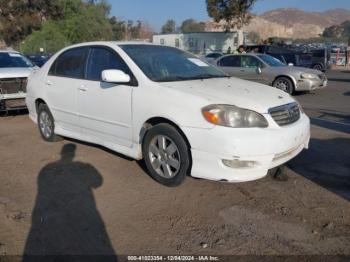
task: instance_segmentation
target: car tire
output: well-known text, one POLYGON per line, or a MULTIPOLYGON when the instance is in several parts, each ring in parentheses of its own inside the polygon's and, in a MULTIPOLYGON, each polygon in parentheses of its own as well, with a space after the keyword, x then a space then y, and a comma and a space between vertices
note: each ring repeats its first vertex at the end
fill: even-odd
POLYGON ((294 84, 293 83, 289 78, 285 77, 278 77, 273 83, 273 85, 274 87, 279 89, 285 92, 286 92, 291 95, 295 92, 294 88, 294 84))
POLYGON ((37 120, 39 131, 43 139, 48 142, 56 142, 62 140, 60 139, 63 139, 54 133, 55 125, 54 119, 47 105, 45 104, 40 104, 38 108, 38 113, 37 120))
POLYGON ((322 71, 323 70, 323 66, 320 64, 315 64, 315 66, 314 64, 312 68, 315 70, 322 71))
POLYGON ((145 164, 150 176, 155 180, 161 184, 170 187, 174 187, 180 185, 184 180, 189 172, 191 163, 191 156, 189 147, 184 138, 174 126, 165 123, 162 123, 154 126, 146 132, 142 147, 145 164))

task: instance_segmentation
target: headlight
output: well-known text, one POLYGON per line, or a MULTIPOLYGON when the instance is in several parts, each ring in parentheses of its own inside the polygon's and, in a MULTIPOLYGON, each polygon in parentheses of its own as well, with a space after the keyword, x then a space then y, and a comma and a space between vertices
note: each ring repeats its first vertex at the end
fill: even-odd
POLYGON ((205 119, 212 124, 217 125, 235 128, 246 128, 257 127, 264 128, 268 127, 268 123, 264 116, 256 112, 249 110, 244 109, 229 105, 210 105, 202 108, 202 113, 205 119))
POLYGON ((303 73, 302 75, 301 73, 301 78, 304 79, 317 79, 318 77, 318 75, 310 73, 303 73))
POLYGON ((295 101, 298 105, 301 113, 304 113, 304 110, 301 104, 297 101, 295 101))

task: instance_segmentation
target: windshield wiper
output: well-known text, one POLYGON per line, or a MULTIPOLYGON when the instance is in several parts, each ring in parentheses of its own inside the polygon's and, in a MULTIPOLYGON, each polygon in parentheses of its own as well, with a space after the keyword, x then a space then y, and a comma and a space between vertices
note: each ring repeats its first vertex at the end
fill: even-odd
POLYGON ((169 76, 156 79, 154 80, 157 82, 166 82, 177 81, 181 81, 188 80, 188 78, 186 77, 178 76, 174 75, 176 76, 169 76))
POLYGON ((226 75, 220 75, 204 74, 202 74, 200 75, 195 76, 189 78, 192 80, 197 79, 203 80, 205 79, 220 78, 230 78, 230 76, 226 75))
POLYGON ((215 78, 229 78, 232 76, 222 75, 223 76, 218 75, 206 74, 202 74, 200 75, 192 76, 188 77, 180 76, 169 76, 157 79, 154 81, 161 82, 165 82, 178 81, 195 80, 201 80, 215 78))

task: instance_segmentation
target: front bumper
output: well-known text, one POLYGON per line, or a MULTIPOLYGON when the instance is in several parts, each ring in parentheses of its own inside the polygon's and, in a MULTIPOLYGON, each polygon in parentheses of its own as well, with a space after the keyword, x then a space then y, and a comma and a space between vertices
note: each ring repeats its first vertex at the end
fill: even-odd
POLYGON ((310 137, 310 119, 303 113, 300 120, 295 123, 285 127, 272 127, 264 129, 259 128, 241 129, 236 129, 217 126, 211 129, 183 128, 184 131, 191 144, 192 161, 193 159, 191 175, 194 177, 203 178, 211 180, 233 182, 242 182, 254 180, 264 177, 270 169, 283 164, 298 155, 304 148, 308 148, 310 137), (224 164, 222 160, 234 161, 237 163, 254 163, 253 165, 242 167, 230 167, 224 164))
POLYGON ((0 94, 0 111, 9 111, 14 110, 25 109, 26 107, 26 101, 25 103, 26 94, 24 93, 18 93, 16 94, 0 94))
POLYGON ((300 79, 297 81, 295 90, 298 91, 311 91, 316 89, 323 88, 327 87, 328 83, 327 77, 322 79, 300 79))

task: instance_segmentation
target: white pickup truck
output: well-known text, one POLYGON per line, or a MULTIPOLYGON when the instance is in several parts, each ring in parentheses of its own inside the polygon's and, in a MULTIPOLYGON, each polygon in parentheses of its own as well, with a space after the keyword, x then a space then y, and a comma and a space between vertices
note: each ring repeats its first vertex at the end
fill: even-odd
POLYGON ((0 50, 0 111, 8 111, 21 109, 26 108, 25 100, 26 94, 27 77, 35 70, 35 66, 24 56, 18 52, 5 50, 0 50))

